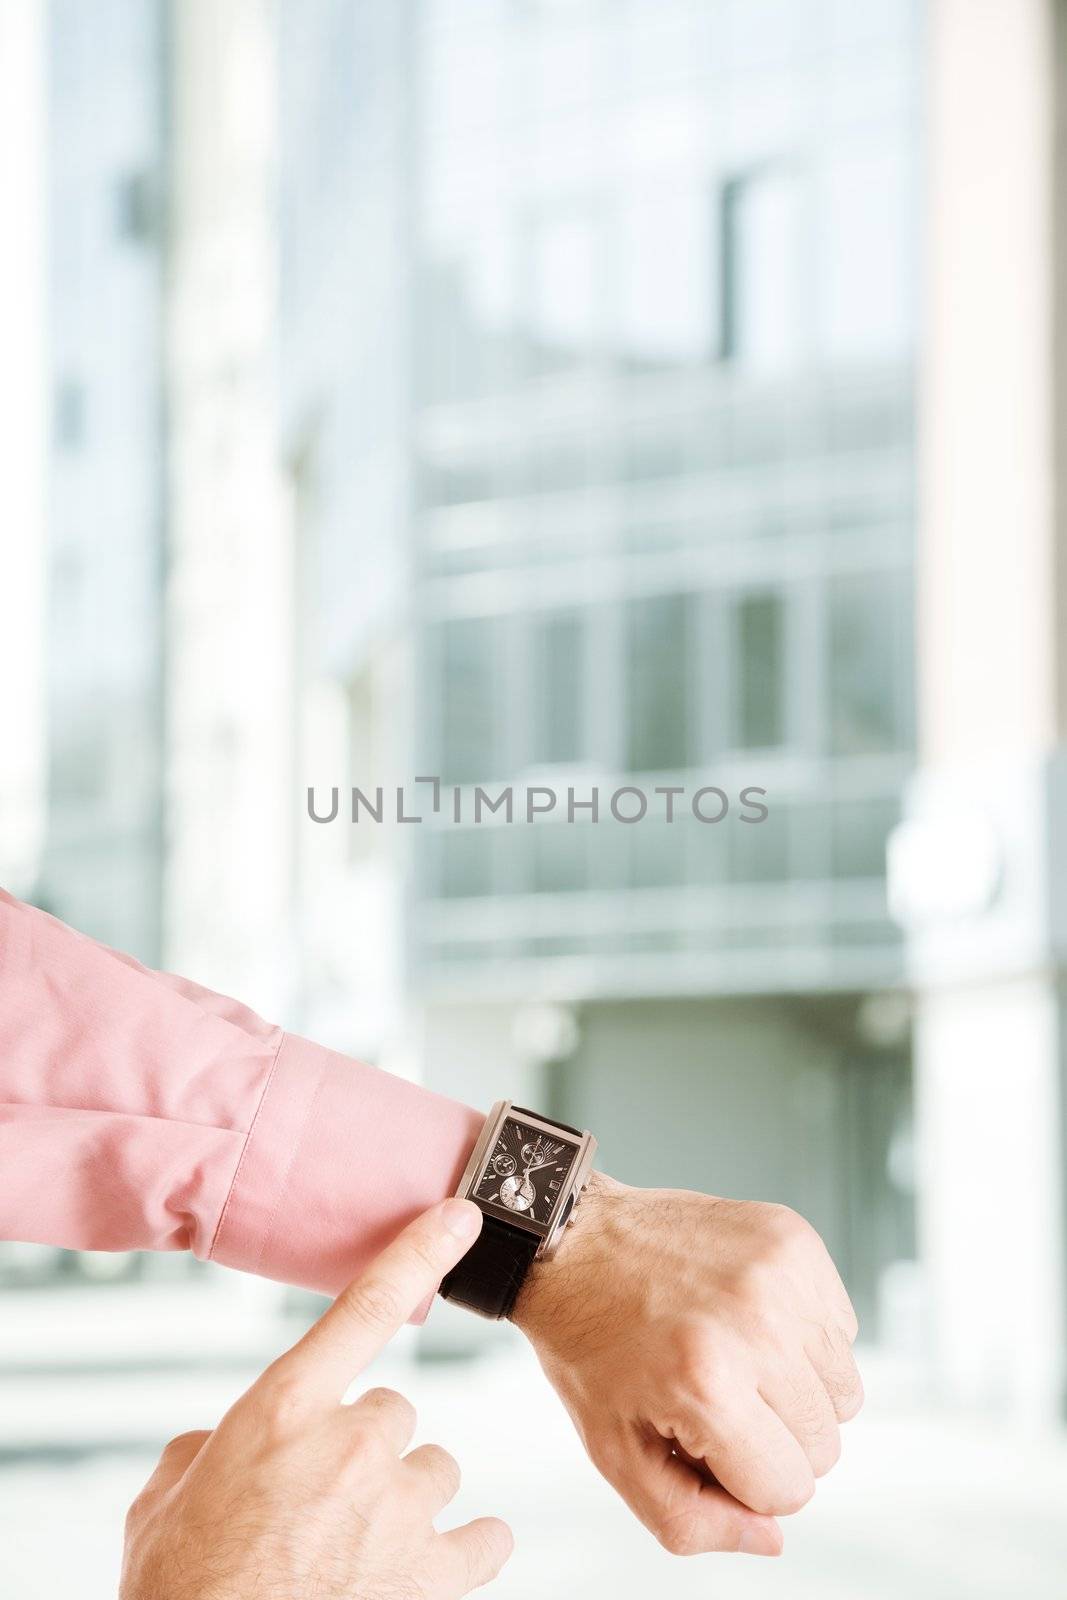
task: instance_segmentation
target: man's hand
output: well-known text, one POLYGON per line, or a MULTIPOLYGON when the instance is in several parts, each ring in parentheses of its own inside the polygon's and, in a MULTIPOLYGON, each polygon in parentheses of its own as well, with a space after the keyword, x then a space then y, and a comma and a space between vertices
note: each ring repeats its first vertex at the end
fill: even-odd
POLYGON ((348 1407, 340 1403, 349 1384, 474 1241, 482 1216, 470 1201, 448 1200, 411 1224, 289 1352, 275 1362, 225 1416, 213 1433, 186 1434, 168 1444, 155 1473, 129 1512, 120 1600, 359 1600, 402 1594, 408 1600, 451 1600, 494 1578, 512 1551, 507 1525, 488 1517, 439 1535, 431 1524, 459 1489, 459 1468, 449 1455, 432 1443, 405 1454, 417 1420, 410 1404, 394 1391, 373 1388, 348 1407))
POLYGON ((798 1511, 814 1492, 814 1479, 831 1469, 840 1454, 839 1423, 857 1414, 863 1391, 851 1350, 858 1326, 847 1294, 819 1236, 799 1215, 780 1205, 728 1201, 685 1191, 633 1189, 594 1173, 576 1219, 553 1259, 532 1268, 513 1316, 530 1338, 547 1375, 564 1401, 593 1462, 667 1549, 684 1554, 723 1549, 776 1556, 783 1542, 775 1516, 798 1511))

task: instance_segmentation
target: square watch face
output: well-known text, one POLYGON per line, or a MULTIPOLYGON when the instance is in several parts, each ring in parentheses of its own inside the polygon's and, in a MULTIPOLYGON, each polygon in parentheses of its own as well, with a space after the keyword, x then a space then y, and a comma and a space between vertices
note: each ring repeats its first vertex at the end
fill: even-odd
POLYGON ((580 1147, 554 1132, 550 1133, 525 1123, 521 1117, 509 1115, 503 1123, 480 1180, 474 1191, 475 1197, 504 1216, 538 1225, 539 1229, 546 1229, 566 1184, 580 1147))

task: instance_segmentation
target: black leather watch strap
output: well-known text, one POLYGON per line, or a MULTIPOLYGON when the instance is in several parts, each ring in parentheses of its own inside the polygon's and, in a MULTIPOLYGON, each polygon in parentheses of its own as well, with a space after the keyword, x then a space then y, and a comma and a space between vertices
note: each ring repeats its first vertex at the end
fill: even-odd
POLYGON ((439 1287, 441 1295, 489 1318, 500 1319, 509 1315, 535 1256, 539 1243, 539 1237, 485 1214, 481 1233, 473 1246, 446 1276, 439 1287))
POLYGON ((582 1138, 582 1130, 567 1125, 555 1118, 544 1118, 543 1114, 520 1106, 512 1105, 511 1110, 512 1115, 526 1115, 550 1122, 554 1126, 579 1138, 582 1138))

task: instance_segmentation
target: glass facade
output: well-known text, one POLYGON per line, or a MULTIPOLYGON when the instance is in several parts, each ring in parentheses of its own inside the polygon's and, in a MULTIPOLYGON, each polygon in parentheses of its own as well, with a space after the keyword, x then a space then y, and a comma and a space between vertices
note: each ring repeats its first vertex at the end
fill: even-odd
POLYGON ((410 148, 415 274, 414 434, 419 466, 412 552, 423 620, 419 746, 452 784, 535 781, 610 791, 628 781, 766 788, 771 815, 763 826, 570 825, 559 818, 502 830, 484 850, 449 819, 420 851, 417 957, 432 984, 529 981, 529 965, 576 951, 655 991, 646 949, 673 948, 699 987, 806 988, 814 950, 830 988, 891 981, 899 972, 898 940, 884 913, 883 845, 912 755, 911 681, 916 18, 911 5, 654 1, 500 4, 418 6, 411 50, 419 72, 410 148))
POLYGON ((87 932, 152 964, 161 960, 163 527, 162 317, 164 152, 162 6, 113 0, 90 9, 67 0, 51 0, 48 19, 49 325, 51 447, 49 457, 49 760, 47 833, 38 898, 47 908, 87 932))

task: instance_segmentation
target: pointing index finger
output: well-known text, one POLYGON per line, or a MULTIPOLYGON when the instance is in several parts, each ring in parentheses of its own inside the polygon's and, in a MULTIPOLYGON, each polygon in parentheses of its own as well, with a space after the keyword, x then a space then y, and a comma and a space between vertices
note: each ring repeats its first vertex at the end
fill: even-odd
POLYGON ((318 1321, 270 1370, 296 1384, 311 1402, 339 1403, 351 1382, 400 1329, 423 1300, 436 1289, 442 1278, 472 1246, 483 1224, 480 1210, 470 1201, 454 1198, 442 1202, 409 1224, 340 1295, 318 1321))

